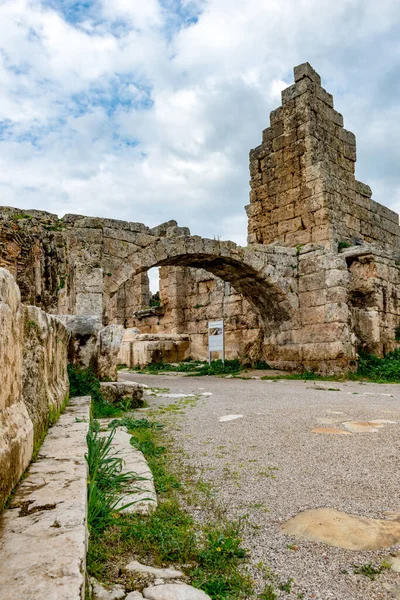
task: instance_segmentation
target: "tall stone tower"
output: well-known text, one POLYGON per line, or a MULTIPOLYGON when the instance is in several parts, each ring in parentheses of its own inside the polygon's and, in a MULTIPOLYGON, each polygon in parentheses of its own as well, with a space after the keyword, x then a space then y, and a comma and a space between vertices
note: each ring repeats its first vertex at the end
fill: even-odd
POLYGON ((269 244, 273 242, 292 247, 313 242, 334 248, 341 241, 356 244, 363 240, 398 249, 400 245, 400 234, 398 217, 396 213, 372 200, 370 187, 355 179, 356 143, 354 134, 343 128, 343 116, 333 108, 333 97, 321 87, 321 79, 308 62, 294 68, 295 84, 282 91, 282 106, 270 113, 270 126, 263 131, 262 144, 250 152, 250 203, 246 208, 248 219, 248 243, 269 244))

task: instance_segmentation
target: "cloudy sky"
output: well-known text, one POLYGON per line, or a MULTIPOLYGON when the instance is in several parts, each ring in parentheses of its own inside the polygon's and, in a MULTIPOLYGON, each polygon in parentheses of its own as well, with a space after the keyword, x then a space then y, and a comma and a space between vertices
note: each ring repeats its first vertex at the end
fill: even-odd
POLYGON ((245 243, 246 221, 243 206, 248 203, 248 150, 260 143, 262 129, 269 125, 269 112, 280 104, 280 90, 293 82, 292 66, 308 60, 322 76, 324 86, 334 94, 336 108, 344 114, 345 126, 356 133, 358 144, 357 177, 372 186, 375 199, 400 211, 400 5, 390 0, 163 0, 0 0, 0 204, 27 208, 41 208, 61 215, 68 212, 140 221, 152 226, 173 218, 197 234, 245 243))

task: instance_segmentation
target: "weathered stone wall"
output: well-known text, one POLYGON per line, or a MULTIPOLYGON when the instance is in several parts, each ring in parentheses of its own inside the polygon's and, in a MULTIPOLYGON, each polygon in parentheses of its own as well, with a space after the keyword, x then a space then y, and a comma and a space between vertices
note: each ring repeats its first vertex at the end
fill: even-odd
POLYGON ((40 439, 49 424, 59 412, 68 395, 67 358, 68 334, 60 322, 55 318, 45 314, 40 308, 25 306, 21 303, 20 292, 12 276, 6 269, 0 268, 0 356, 1 374, 0 397, 0 507, 30 462, 34 446, 40 439))
POLYGON ((2 207, 0 211, 0 267, 6 268, 14 277, 20 289, 22 300, 25 304, 37 305, 47 312, 58 312, 63 304, 68 306, 71 270, 68 265, 68 255, 67 242, 64 232, 64 227, 56 215, 37 210, 23 211, 16 208, 2 207))
POLYGON ((115 324, 109 325, 103 328, 99 317, 94 316, 76 315, 58 315, 56 318, 60 321, 68 332, 69 340, 67 351, 68 363, 80 369, 91 369, 99 379, 111 381, 117 380, 117 358, 123 336, 124 329, 121 325, 115 324))
POLYGON ((190 357, 197 359, 208 359, 208 334, 207 325, 208 321, 223 318, 225 330, 225 355, 227 359, 261 356, 260 347, 261 326, 258 315, 243 295, 237 293, 231 285, 205 270, 182 267, 160 267, 160 293, 161 307, 135 312, 136 316, 130 323, 139 328, 141 333, 175 333, 188 333, 190 337, 190 357))
POLYGON ((22 383, 23 387, 22 396, 34 428, 34 443, 38 441, 47 429, 48 425, 54 422, 68 401, 69 385, 67 369, 67 357, 69 334, 66 329, 56 317, 47 314, 36 306, 24 306, 23 366, 22 383))
POLYGON ((22 398, 22 362, 24 317, 18 288, 10 273, 4 269, 0 268, 0 356, 1 374, 0 397, 0 508, 25 469, 28 465, 33 451, 33 426, 22 398))
POLYGON ((356 143, 354 135, 343 128, 343 116, 333 108, 333 97, 321 87, 321 78, 307 62, 294 69, 295 84, 282 91, 282 106, 273 111, 270 118, 271 124, 263 133, 262 144, 250 152, 250 169, 251 181, 250 204, 246 208, 248 216, 248 242, 268 244, 274 242, 291 246, 313 242, 328 245, 343 241, 363 240, 391 248, 400 248, 400 234, 398 214, 372 200, 370 187, 355 180, 356 143))

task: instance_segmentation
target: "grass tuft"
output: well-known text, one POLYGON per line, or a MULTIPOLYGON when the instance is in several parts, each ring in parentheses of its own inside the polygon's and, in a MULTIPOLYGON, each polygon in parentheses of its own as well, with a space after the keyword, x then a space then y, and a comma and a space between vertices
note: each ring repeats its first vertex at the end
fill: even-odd
POLYGON ((132 472, 123 472, 123 460, 115 455, 112 448, 112 442, 115 435, 115 429, 111 430, 108 436, 99 435, 99 427, 95 422, 91 422, 87 436, 88 453, 84 456, 87 460, 89 473, 88 482, 88 525, 91 532, 101 532, 114 518, 119 517, 122 510, 135 503, 135 501, 120 505, 121 496, 140 491, 139 487, 132 487, 132 482, 145 479, 132 472))

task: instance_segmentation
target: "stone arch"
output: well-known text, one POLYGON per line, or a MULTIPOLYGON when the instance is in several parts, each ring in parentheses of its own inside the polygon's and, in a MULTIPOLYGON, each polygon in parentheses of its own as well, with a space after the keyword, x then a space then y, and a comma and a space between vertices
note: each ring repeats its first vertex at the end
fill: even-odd
MULTIPOLYGON (((178 236, 180 237, 162 238, 129 255, 114 272, 108 282, 108 293, 111 298, 127 280, 155 266, 183 266, 204 269, 229 283, 250 302, 260 316, 267 331, 271 331, 279 324, 291 318, 292 307, 288 299, 287 278, 280 277, 274 247, 256 246, 249 248, 240 247, 232 242, 207 239, 196 236, 178 236)), ((282 263, 283 255, 279 255, 282 263)))

